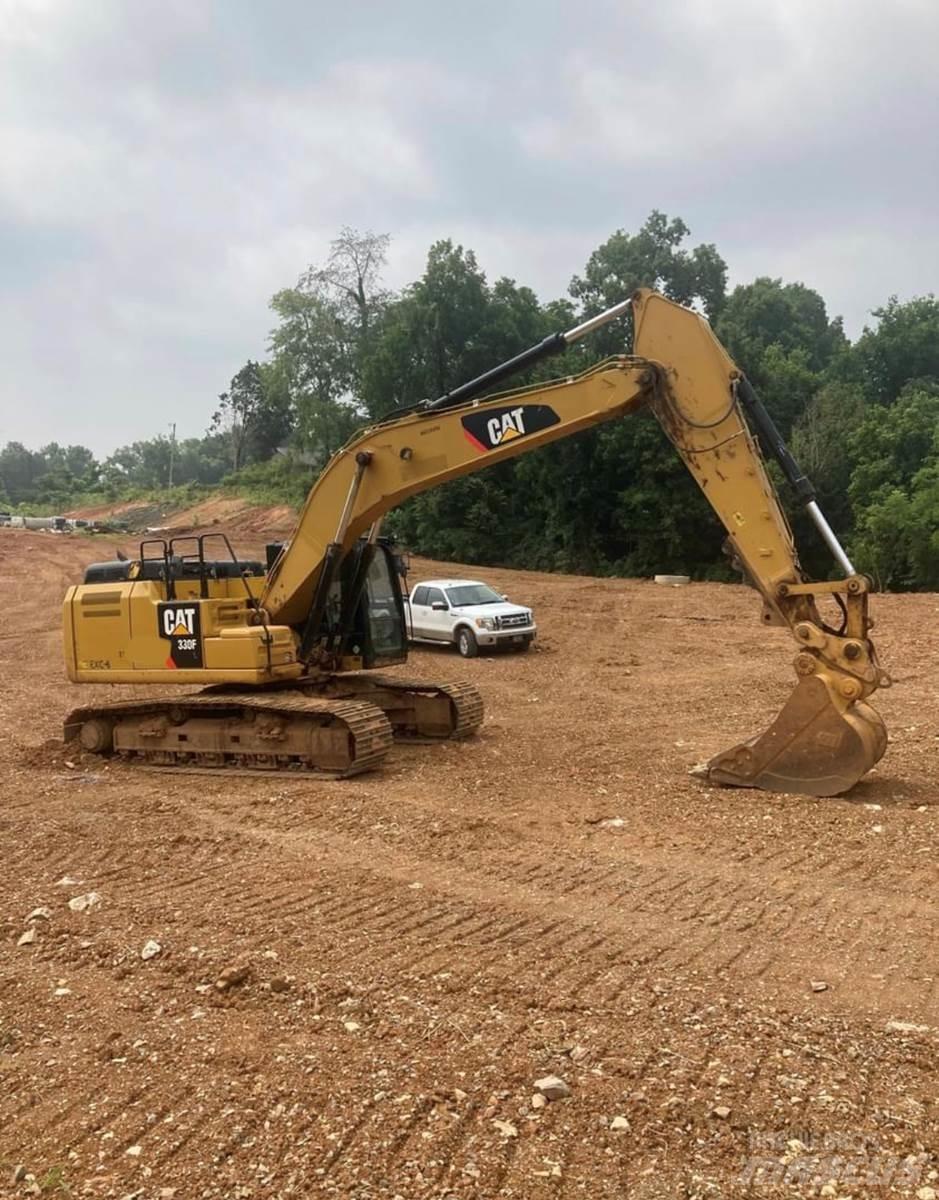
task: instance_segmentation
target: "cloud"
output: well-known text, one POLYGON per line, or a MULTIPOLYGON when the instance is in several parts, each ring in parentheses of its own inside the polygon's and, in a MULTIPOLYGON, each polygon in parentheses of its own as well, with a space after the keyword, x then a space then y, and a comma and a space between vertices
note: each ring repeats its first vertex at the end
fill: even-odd
POLYGON ((341 6, 321 0, 146 0, 75 5, 61 0, 0 0, 0 439, 84 441, 100 452, 178 422, 181 436, 202 432, 221 389, 246 358, 263 355, 270 326, 269 296, 325 255, 331 237, 345 224, 393 234, 387 282, 399 287, 420 273, 430 241, 446 235, 474 249, 490 277, 508 274, 548 298, 562 294, 593 248, 616 228, 635 229, 654 206, 686 219, 696 241, 715 241, 737 282, 761 273, 800 279, 818 288, 855 334, 870 311, 894 291, 902 296, 934 289, 939 257, 934 215, 939 153, 932 132, 939 92, 933 61, 939 12, 932 0, 900 0, 886 8, 866 0, 765 0, 660 0, 655 6, 596 0, 589 12, 556 2, 515 6, 483 0, 464 10, 423 0, 341 6))

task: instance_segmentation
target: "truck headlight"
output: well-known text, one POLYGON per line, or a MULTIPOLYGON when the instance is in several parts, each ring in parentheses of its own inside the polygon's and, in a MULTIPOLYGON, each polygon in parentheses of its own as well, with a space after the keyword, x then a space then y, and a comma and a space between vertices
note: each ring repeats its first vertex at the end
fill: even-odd
POLYGON ((495 619, 488 617, 477 617, 475 621, 476 626, 488 630, 493 630, 496 628, 495 619))

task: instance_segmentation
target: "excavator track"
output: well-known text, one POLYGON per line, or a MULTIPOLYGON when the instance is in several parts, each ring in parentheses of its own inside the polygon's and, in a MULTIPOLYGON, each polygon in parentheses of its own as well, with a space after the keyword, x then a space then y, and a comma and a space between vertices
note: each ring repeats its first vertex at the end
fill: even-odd
POLYGON ((392 725, 379 706, 355 699, 315 697, 297 692, 251 692, 219 690, 159 700, 134 700, 76 709, 65 720, 64 739, 78 738, 84 750, 102 754, 114 753, 151 766, 199 770, 237 769, 298 772, 343 779, 378 767, 393 743, 392 725))
POLYGON ((372 672, 364 673, 352 672, 311 681, 305 685, 311 695, 325 695, 366 701, 382 709, 390 722, 396 739, 411 741, 434 741, 465 738, 472 735, 481 725, 484 715, 483 699, 477 688, 471 683, 438 683, 372 672))

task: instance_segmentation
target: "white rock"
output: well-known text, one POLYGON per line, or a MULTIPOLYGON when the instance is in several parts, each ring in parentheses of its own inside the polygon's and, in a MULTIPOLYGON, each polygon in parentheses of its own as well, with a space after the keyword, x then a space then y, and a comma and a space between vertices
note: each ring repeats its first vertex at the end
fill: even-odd
POLYGON ((54 991, 54 997, 62 997, 67 996, 72 994, 70 989, 65 986, 58 986, 54 991))
POLYGON ((827 991, 829 986, 827 982, 817 980, 810 982, 811 990, 816 993, 819 993, 827 991))
POLYGON ((43 907, 38 907, 28 914, 25 921, 42 920, 49 920, 52 916, 52 912, 48 907, 42 906, 43 907))
POLYGON ((75 912, 85 912, 97 906, 100 902, 101 898, 98 893, 93 891, 74 897, 68 901, 69 909, 75 912))
POLYGON ((537 1091, 550 1101, 561 1099, 571 1095, 571 1090, 569 1086, 563 1079, 556 1075, 549 1075, 535 1081, 534 1086, 537 1091))
POLYGON ((887 1022, 885 1027, 888 1032, 913 1033, 924 1033, 929 1031, 930 1026, 894 1020, 887 1022))
POLYGON ((145 960, 149 960, 159 955, 162 950, 161 944, 155 940, 151 939, 146 942, 141 950, 140 955, 141 959, 145 960))
POLYGON ((518 1131, 516 1126, 510 1122, 497 1119, 493 1119, 493 1124, 503 1137, 510 1138, 514 1138, 518 1136, 518 1131))
POLYGON ((728 1106, 720 1105, 712 1109, 712 1115, 722 1120, 726 1120, 731 1114, 731 1110, 728 1106))
POLYGON ((535 1093, 531 1098, 531 1107, 534 1109, 542 1109, 547 1105, 547 1101, 544 1095, 540 1093, 535 1093))
POLYGON ((34 943, 36 939, 36 932, 35 928, 30 928, 23 933, 18 940, 17 945, 20 946, 26 946, 34 943))
POLYGON ((54 886, 59 887, 65 887, 74 886, 81 883, 82 881, 67 875, 55 882, 54 886))
POLYGON ((342 1023, 346 1031, 352 1033, 356 1032, 362 1028, 360 1024, 352 1020, 349 1020, 342 1023))
POLYGON ((621 1115, 615 1115, 610 1122, 610 1130, 628 1130, 631 1128, 630 1123, 626 1117, 621 1115))
POLYGON ((917 1200, 937 1200, 937 1192, 933 1187, 926 1185, 917 1190, 916 1194, 917 1200))
POLYGON ((139 1144, 135 1144, 126 1149, 125 1154, 132 1157, 139 1157, 142 1152, 142 1148, 139 1144))

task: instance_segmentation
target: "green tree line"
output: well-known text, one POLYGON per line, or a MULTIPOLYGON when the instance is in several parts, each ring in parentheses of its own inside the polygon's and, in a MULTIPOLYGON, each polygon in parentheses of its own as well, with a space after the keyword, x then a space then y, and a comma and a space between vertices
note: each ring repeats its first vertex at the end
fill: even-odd
MULTIPOLYGON (((618 230, 593 252, 564 297, 542 302, 528 286, 504 277, 490 281, 471 250, 444 239, 431 246, 421 278, 395 293, 382 284, 390 237, 342 229, 325 262, 310 267, 271 300, 274 325, 264 361, 247 360, 220 395, 206 436, 179 441, 164 435, 122 447, 100 463, 85 447, 49 445, 35 451, 11 442, 0 452, 0 506, 43 505, 61 509, 93 495, 111 498, 174 484, 235 487, 261 499, 299 504, 317 473, 358 427, 426 398, 433 398, 544 338, 648 286, 703 312, 752 382, 818 490, 820 503, 859 565, 883 587, 902 589, 939 587, 939 302, 931 295, 902 303, 889 297, 853 344, 818 293, 801 283, 765 277, 728 289, 726 264, 714 244, 693 245, 685 222, 654 211, 636 233, 618 230)), ((610 423, 415 498, 391 516, 388 526, 413 550, 438 558, 535 569, 640 576, 663 570, 726 578, 723 534, 705 501, 650 415, 610 423)), ((624 318, 512 383, 516 385, 577 371, 630 345, 629 321, 624 318)), ((805 567, 826 575, 831 563, 811 529, 796 512, 794 521, 805 567)))

